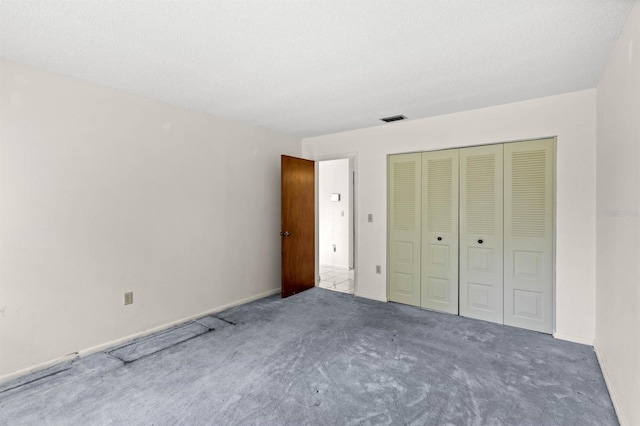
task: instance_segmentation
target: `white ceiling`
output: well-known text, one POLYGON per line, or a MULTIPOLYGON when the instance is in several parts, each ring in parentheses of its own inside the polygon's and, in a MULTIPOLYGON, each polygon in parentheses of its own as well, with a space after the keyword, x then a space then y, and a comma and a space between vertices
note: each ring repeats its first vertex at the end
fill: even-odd
POLYGON ((301 137, 307 137, 384 124, 377 119, 399 113, 413 119, 575 91, 595 87, 610 52, 634 3, 630 0, 434 0, 413 1, 385 0, 272 1, 262 0, 186 1, 54 1, 4 0, 0 2, 0 57, 178 105, 301 137))

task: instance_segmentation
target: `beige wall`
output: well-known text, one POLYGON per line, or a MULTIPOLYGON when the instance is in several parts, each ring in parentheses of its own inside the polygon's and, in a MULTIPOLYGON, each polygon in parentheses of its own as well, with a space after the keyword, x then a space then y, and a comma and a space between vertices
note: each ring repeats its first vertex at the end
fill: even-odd
POLYGON ((597 89, 597 273, 596 296, 596 351, 620 420, 623 425, 640 425, 640 3, 637 2, 610 57, 597 89))
POLYGON ((595 89, 563 95, 424 119, 413 120, 303 140, 303 155, 312 159, 340 153, 357 153, 358 171, 357 206, 358 218, 357 253, 358 295, 380 300, 386 299, 386 154, 439 149, 553 136, 557 136, 557 229, 556 302, 557 308, 556 337, 592 345, 594 336, 595 318, 595 112, 596 94, 595 89), (383 265, 383 273, 379 276, 375 271, 376 264, 383 265), (374 214, 374 223, 367 223, 368 213, 374 214))
POLYGON ((135 334, 277 290, 280 285, 280 213, 279 154, 300 155, 300 140, 231 122, 121 92, 7 62, 0 63, 0 379, 77 351, 86 351, 135 334), (134 305, 123 306, 123 292, 134 291, 134 305))

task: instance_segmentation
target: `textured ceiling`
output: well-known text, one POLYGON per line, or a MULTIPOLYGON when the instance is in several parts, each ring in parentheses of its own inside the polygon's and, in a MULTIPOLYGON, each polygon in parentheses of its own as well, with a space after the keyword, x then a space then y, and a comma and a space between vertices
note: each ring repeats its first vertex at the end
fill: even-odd
POLYGON ((353 0, 305 1, 133 1, 5 1, 0 2, 0 57, 211 114, 302 137, 385 124, 377 119, 399 113, 413 119, 569 92, 594 87, 632 6, 633 0, 436 0, 410 1, 353 0))

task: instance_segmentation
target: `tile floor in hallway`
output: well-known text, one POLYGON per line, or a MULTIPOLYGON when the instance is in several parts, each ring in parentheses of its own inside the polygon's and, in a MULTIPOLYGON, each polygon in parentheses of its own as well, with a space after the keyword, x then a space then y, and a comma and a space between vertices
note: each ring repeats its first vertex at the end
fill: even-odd
POLYGON ((320 274, 321 280, 319 287, 340 292, 352 294, 354 293, 354 269, 347 269, 324 265, 320 265, 320 274))

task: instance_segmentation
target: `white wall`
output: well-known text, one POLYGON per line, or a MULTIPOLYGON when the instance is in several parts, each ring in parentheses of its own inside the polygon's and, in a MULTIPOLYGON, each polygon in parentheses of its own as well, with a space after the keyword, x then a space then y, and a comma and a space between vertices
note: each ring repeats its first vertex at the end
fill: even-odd
POLYGON ((318 158, 329 155, 351 152, 356 152, 358 157, 357 244, 358 295, 386 301, 386 271, 379 275, 375 273, 375 264, 386 265, 386 154, 430 150, 553 136, 557 136, 557 231, 556 300, 557 306, 556 335, 561 338, 591 344, 594 338, 595 308, 595 90, 588 90, 568 94, 430 118, 400 122, 303 140, 303 155, 308 158, 318 158), (369 212, 375 217, 373 223, 366 222, 369 212))
POLYGON ((77 351, 83 351, 233 303, 276 291, 280 286, 280 154, 300 155, 300 140, 153 101, 148 99, 3 61, 0 65, 0 379, 77 351), (134 305, 123 306, 123 292, 134 291, 134 305))
POLYGON ((640 3, 636 3, 622 34, 612 52, 597 89, 597 267, 596 302, 596 335, 595 346, 619 419, 623 425, 640 425, 640 3))
POLYGON ((349 238, 350 232, 349 219, 351 215, 350 210, 350 174, 349 159, 322 161, 318 163, 318 174, 319 178, 318 193, 319 227, 319 265, 328 265, 347 269, 350 265, 350 253, 349 238), (332 193, 340 193, 340 202, 329 201, 332 193), (335 253, 333 247, 334 243, 336 248, 335 253))

